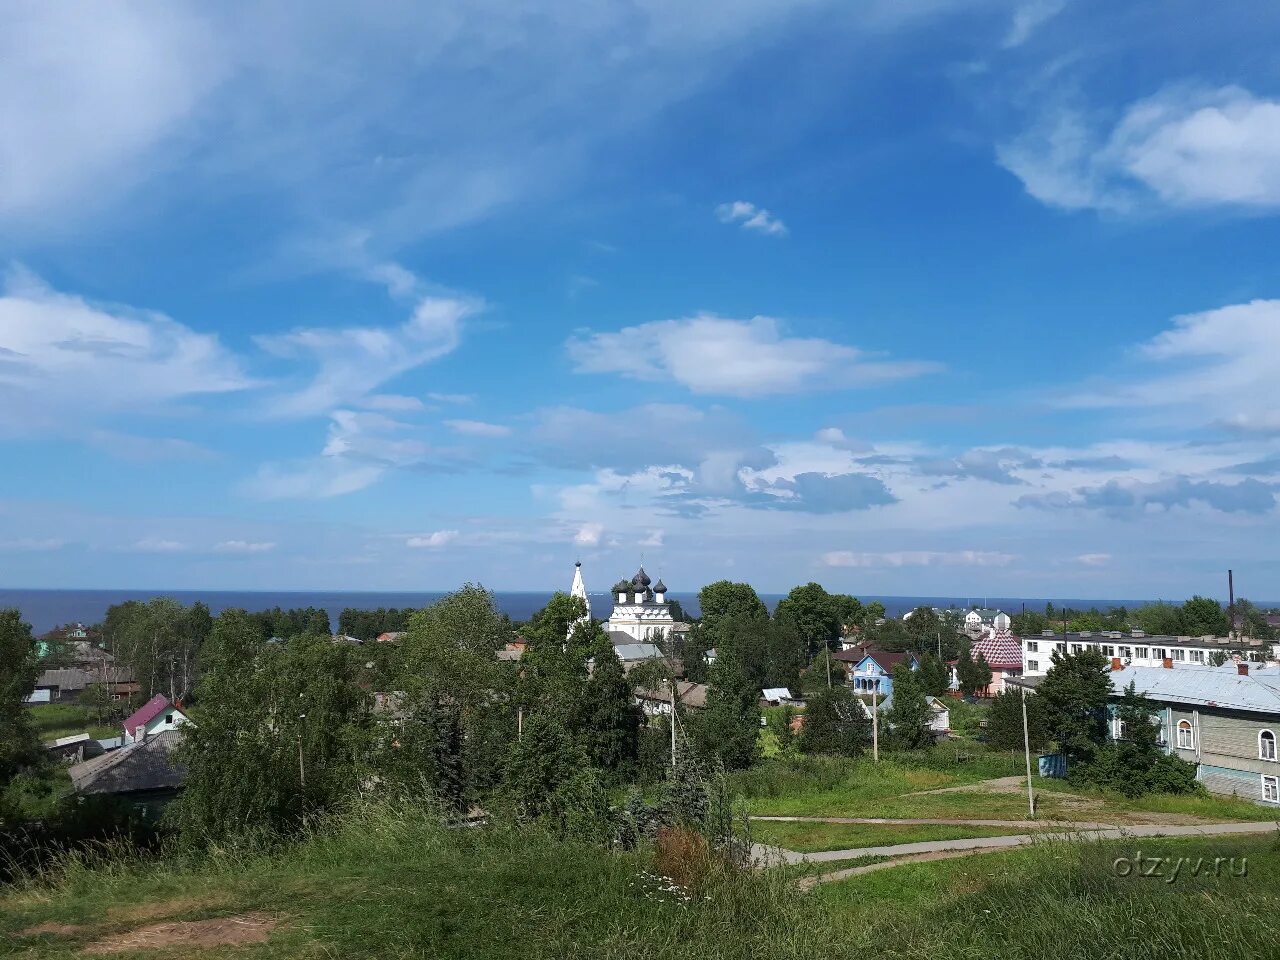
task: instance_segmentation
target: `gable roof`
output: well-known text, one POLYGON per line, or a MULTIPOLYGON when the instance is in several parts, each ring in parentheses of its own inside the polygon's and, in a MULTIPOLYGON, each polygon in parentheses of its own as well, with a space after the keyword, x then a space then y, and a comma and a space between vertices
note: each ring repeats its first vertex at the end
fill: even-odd
MULTIPOLYGON (((706 706, 707 685, 688 681, 678 680, 676 684, 678 702, 694 708, 702 708, 706 706)), ((666 703, 670 702, 670 691, 664 687, 657 689, 638 688, 634 692, 635 696, 640 699, 666 703)))
POLYGON ((879 650, 867 650, 860 648, 855 648, 847 651, 840 651, 831 655, 833 659, 855 666, 861 664, 863 660, 870 659, 887 673, 892 673, 893 668, 904 662, 919 662, 912 652, 891 652, 879 650))
POLYGON ((184 735, 179 731, 168 731, 69 767, 68 771, 77 792, 89 794, 112 794, 176 788, 181 786, 185 778, 185 770, 174 764, 172 755, 184 735))
POLYGON ((1129 666, 1110 673, 1114 695, 1119 697, 1131 681, 1138 691, 1157 701, 1198 706, 1210 706, 1280 716, 1280 671, 1260 669, 1255 672, 1251 664, 1249 674, 1239 675, 1234 664, 1228 669, 1195 665, 1180 665, 1173 668, 1129 666))
POLYGON ((1022 650, 1020 641, 1007 631, 999 631, 994 634, 975 641, 971 644, 971 656, 976 660, 980 652, 990 668, 997 669, 1021 669, 1023 664, 1022 650))
POLYGON ((661 652, 656 645, 646 642, 634 642, 614 644, 614 652, 621 661, 636 661, 657 658, 661 657, 661 652))
POLYGON ((139 726, 144 726, 170 706, 169 700, 162 694, 156 694, 124 721, 124 731, 130 735, 139 726))
POLYGON ((770 701, 787 699, 791 699, 791 693, 787 687, 778 687, 776 688, 763 688, 761 692, 763 699, 770 701))

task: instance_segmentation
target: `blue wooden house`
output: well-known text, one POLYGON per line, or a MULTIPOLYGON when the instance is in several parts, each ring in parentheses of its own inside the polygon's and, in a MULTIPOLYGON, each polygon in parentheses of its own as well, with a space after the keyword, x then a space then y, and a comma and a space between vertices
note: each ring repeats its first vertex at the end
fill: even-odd
POLYGON ((856 694, 875 694, 882 697, 891 696, 893 685, 892 672, 899 663, 907 663, 913 671, 919 668, 919 661, 915 654, 908 652, 890 652, 857 647, 833 654, 833 659, 844 664, 849 682, 856 694))

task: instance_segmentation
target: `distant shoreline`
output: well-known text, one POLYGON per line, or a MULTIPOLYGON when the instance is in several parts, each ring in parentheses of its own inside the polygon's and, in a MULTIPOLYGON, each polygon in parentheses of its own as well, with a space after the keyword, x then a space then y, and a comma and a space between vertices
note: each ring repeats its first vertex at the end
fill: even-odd
MULTIPOLYGON (((160 596, 172 597, 186 604, 203 600, 215 615, 227 608, 241 607, 253 611, 281 607, 320 607, 327 610, 336 629, 337 616, 344 608, 421 607, 436 601, 451 591, 330 591, 118 589, 82 590, 39 588, 0 588, 0 608, 16 606, 37 633, 43 633, 57 625, 77 621, 89 624, 100 621, 111 605, 129 600, 147 600, 160 596)), ((963 608, 975 604, 998 608, 1012 614, 1025 608, 1042 611, 1047 602, 1079 608, 1122 606, 1131 608, 1153 600, 1090 600, 1075 598, 1046 598, 907 596, 859 595, 864 602, 877 601, 883 603, 889 616, 897 616, 920 605, 963 608)), ((553 591, 494 591, 498 607, 514 620, 526 620, 542 607, 553 591)), ((589 591, 596 617, 606 616, 611 605, 608 591, 589 591)), ((698 615, 697 595, 677 592, 669 595, 693 615, 698 615)), ((785 595, 764 593, 759 596, 771 608, 785 595)))

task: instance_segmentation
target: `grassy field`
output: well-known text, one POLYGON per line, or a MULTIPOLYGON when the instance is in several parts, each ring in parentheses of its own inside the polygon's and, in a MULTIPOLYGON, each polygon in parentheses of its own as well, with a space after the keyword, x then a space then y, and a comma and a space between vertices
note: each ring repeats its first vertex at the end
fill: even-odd
POLYGON ((799 852, 815 852, 909 843, 1007 835, 1029 832, 1021 828, 992 828, 931 825, 844 824, 754 821, 751 826, 752 838, 755 842, 768 844, 799 852))
POLYGON ((38 737, 43 741, 50 741, 62 737, 80 733, 88 733, 97 740, 119 735, 122 731, 119 725, 104 725, 93 723, 88 710, 76 704, 42 704, 28 707, 27 711, 38 737))
MULTIPOLYGON (((1027 798, 1021 786, 940 793, 921 792, 973 785, 995 778, 1020 776, 1025 770, 1023 756, 942 745, 929 754, 883 755, 878 765, 866 757, 854 761, 831 758, 802 758, 794 761, 768 760, 735 777, 734 786, 743 795, 748 813, 762 815, 962 819, 1027 819, 1027 798)), ((1037 819, 1118 823, 1155 822, 1163 817, 1238 820, 1268 819, 1268 810, 1246 801, 1209 795, 1179 796, 1150 796, 1134 800, 1115 795, 1080 790, 1062 781, 1035 777, 1033 785, 1037 795, 1037 819)))
POLYGON ((897 867, 799 893, 784 870, 750 874, 712 868, 686 889, 660 878, 648 851, 616 852, 507 828, 446 831, 421 809, 354 813, 334 830, 274 854, 222 855, 203 861, 69 869, 58 877, 0 894, 0 940, 15 957, 68 958, 112 949, 157 960, 180 957, 521 958, 601 957, 616 960, 698 957, 832 960, 867 953, 894 960, 1014 958, 1177 960, 1208 957, 1254 960, 1273 957, 1280 938, 1280 855, 1272 838, 1141 844, 1143 856, 1247 857, 1248 878, 1182 876, 1175 883, 1115 875, 1114 858, 1135 852, 1120 843, 1053 844, 962 860, 897 867), (172 926, 177 921, 207 921, 242 944, 194 938, 201 927, 172 926))

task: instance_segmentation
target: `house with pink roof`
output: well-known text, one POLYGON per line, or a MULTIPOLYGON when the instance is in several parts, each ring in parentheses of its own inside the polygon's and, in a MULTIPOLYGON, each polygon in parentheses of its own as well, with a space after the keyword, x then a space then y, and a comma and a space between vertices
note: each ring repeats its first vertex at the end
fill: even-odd
POLYGON ((976 662, 981 653, 991 671, 992 675, 992 682, 980 693, 985 696, 994 696, 1005 690, 1005 680, 1022 676, 1023 669, 1022 645, 1020 638, 1014 636, 1007 630, 998 630, 974 641, 971 647, 971 655, 976 662))
POLYGON ((191 721, 180 708, 173 704, 163 694, 156 694, 124 721, 124 741, 125 745, 145 740, 148 737, 164 732, 172 731, 191 721))

